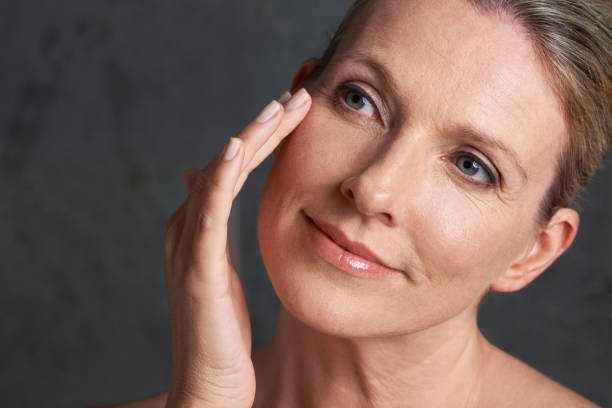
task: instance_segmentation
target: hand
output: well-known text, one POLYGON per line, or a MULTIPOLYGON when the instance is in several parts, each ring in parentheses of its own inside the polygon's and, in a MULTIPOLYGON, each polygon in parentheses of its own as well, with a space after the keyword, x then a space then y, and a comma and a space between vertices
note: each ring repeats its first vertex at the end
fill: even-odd
POLYGON ((273 101, 202 169, 189 169, 182 175, 188 196, 184 203, 172 214, 166 223, 164 237, 164 264, 168 295, 173 351, 172 379, 166 407, 251 407, 255 394, 255 375, 251 357, 251 329, 243 289, 230 257, 227 234, 227 227, 232 202, 249 175, 304 118, 311 106, 311 98, 304 89, 291 96, 287 93, 278 99, 286 105, 273 101))

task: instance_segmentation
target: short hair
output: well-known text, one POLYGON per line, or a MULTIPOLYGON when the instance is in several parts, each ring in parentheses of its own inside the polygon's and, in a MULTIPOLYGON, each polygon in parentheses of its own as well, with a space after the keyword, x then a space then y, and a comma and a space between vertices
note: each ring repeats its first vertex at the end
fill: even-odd
MULTIPOLYGON (((555 178, 538 209, 537 222, 546 224, 558 209, 575 205, 576 200, 609 152, 612 146, 612 2, 608 0, 464 0, 482 12, 503 14, 509 16, 526 30, 536 52, 548 74, 552 86, 561 103, 569 135, 556 162, 557 171, 555 178)), ((348 11, 312 73, 311 78, 318 77, 329 64, 348 28, 359 14, 368 6, 374 6, 374 2, 383 0, 357 0, 348 11)))

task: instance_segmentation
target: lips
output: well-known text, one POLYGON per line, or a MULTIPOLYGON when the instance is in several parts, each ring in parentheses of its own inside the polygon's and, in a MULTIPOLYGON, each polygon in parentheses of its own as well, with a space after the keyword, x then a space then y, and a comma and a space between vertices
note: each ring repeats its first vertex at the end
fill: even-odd
POLYGON ((403 271, 398 270, 387 265, 373 252, 364 244, 350 240, 343 231, 332 225, 322 220, 311 217, 305 213, 304 214, 312 225, 324 234, 337 245, 349 254, 358 257, 375 265, 378 266, 377 270, 385 270, 385 272, 403 273, 403 271))

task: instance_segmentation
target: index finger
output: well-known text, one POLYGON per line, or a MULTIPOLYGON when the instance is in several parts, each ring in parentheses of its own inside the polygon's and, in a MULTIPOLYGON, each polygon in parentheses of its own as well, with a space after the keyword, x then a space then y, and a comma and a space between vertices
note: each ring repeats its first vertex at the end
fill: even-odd
POLYGON ((250 124, 241 131, 238 136, 242 138, 245 142, 245 158, 243 164, 242 171, 237 181, 234 192, 234 197, 237 195, 249 174, 255 168, 267 157, 272 153, 282 140, 294 130, 305 117, 309 110, 311 105, 311 98, 307 91, 302 88, 287 100, 283 106, 283 113, 282 118, 276 126, 268 128, 268 133, 259 131, 250 127, 254 124, 250 124))
MULTIPOLYGON (((281 141, 295 129, 304 118, 309 110, 311 103, 311 98, 306 89, 302 88, 292 96, 289 93, 290 98, 283 103, 284 114, 279 125, 269 137, 254 139, 254 143, 250 146, 252 149, 247 148, 243 165, 244 178, 267 157, 268 157, 281 141)), ((286 94, 284 94, 279 100, 286 98, 286 94)), ((245 146, 250 142, 245 139, 245 146)))

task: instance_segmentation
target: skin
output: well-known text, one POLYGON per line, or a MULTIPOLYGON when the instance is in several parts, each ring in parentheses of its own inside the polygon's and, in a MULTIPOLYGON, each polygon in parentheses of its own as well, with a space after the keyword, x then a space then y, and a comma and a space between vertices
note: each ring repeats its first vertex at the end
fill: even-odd
MULTIPOLYGON (((537 208, 555 175, 555 163, 567 134, 560 106, 534 50, 519 25, 496 15, 485 15, 461 2, 419 1, 379 1, 352 26, 324 74, 309 85, 313 99, 311 112, 283 144, 268 178, 260 207, 259 236, 263 261, 283 306, 274 342, 260 353, 257 407, 275 401, 274 406, 488 406, 539 398, 540 389, 560 388, 491 346, 481 335, 476 324, 477 304, 487 289, 513 291, 522 288, 549 266, 570 244, 578 226, 578 214, 568 209, 561 210, 543 229, 537 222, 537 208), (365 243, 388 265, 408 272, 380 280, 356 279, 321 260, 308 238, 303 210, 340 228, 351 238, 365 243), (470 152, 501 171, 502 185, 482 187, 463 178, 455 159, 462 152, 470 152), (458 131, 462 127, 474 127, 498 139, 515 153, 526 175, 514 165, 510 155, 458 131), (348 107, 346 92, 337 88, 348 81, 369 93, 378 109, 348 107), (519 387, 530 392, 517 396, 516 388, 492 383, 502 374, 508 382, 524 376, 537 379, 533 388, 520 379, 519 387), (394 91, 364 60, 382 66, 397 87, 394 91), (484 375, 494 369, 496 376, 484 375)), ((310 60, 296 78, 298 85, 315 63, 310 60)))
POLYGON ((169 393, 119 406, 216 407, 316 407, 339 406, 370 407, 485 407, 594 406, 588 401, 489 344, 479 331, 476 322, 478 302, 487 290, 517 291, 532 281, 565 251, 574 238, 579 222, 576 211, 562 208, 546 223, 537 222, 537 207, 555 176, 555 162, 567 137, 560 106, 541 65, 521 27, 503 16, 482 14, 460 1, 424 0, 386 1, 362 14, 350 28, 330 64, 318 79, 307 79, 317 60, 306 61, 294 78, 293 90, 307 86, 310 96, 301 91, 301 104, 286 103, 264 122, 252 121, 237 137, 238 149, 234 159, 224 160, 225 148, 203 170, 191 169, 183 174, 188 197, 167 222, 164 241, 165 263, 173 346, 172 382, 169 393), (277 153, 262 196, 258 232, 263 260, 282 306, 274 340, 251 355, 250 330, 244 295, 227 247, 227 223, 232 201, 251 171, 275 149, 277 153), (384 263, 403 272, 373 280, 347 274, 321 259, 308 235, 305 213, 339 227, 351 239, 365 243, 384 263), (462 164, 475 158, 494 174, 495 183, 484 171, 466 172, 462 164), (485 143, 466 128, 494 137, 498 143, 485 143), (523 170, 518 169, 509 153, 493 146, 503 144, 515 155, 523 170), (385 70, 387 80, 371 68, 373 64, 385 70), (353 86, 350 94, 343 85, 353 86))

